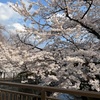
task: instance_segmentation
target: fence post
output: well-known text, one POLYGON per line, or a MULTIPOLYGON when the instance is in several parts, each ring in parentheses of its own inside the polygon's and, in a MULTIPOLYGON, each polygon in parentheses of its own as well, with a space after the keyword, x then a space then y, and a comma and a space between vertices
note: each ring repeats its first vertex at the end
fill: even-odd
POLYGON ((41 100, 46 100, 46 91, 43 89, 42 88, 41 95, 41 100))

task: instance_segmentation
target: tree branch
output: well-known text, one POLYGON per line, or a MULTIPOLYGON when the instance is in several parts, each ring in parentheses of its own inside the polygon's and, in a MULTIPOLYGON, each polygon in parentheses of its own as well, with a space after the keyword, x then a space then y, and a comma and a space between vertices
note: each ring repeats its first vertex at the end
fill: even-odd
POLYGON ((90 9, 93 3, 93 0, 91 0, 91 3, 88 3, 89 5, 88 9, 86 11, 82 17, 80 18, 83 19, 90 9))
POLYGON ((19 35, 17 33, 17 36, 21 43, 25 44, 26 45, 32 46, 33 48, 31 49, 35 49, 34 48, 41 50, 39 51, 43 51, 43 49, 36 46, 34 46, 30 43, 26 43, 24 39, 24 41, 22 40, 21 39, 19 35))
POLYGON ((81 21, 70 17, 68 14, 67 12, 66 17, 67 17, 71 20, 78 23, 83 27, 89 32, 96 36, 100 41, 100 35, 97 31, 92 28, 94 27, 89 27, 89 25, 87 25, 81 21))

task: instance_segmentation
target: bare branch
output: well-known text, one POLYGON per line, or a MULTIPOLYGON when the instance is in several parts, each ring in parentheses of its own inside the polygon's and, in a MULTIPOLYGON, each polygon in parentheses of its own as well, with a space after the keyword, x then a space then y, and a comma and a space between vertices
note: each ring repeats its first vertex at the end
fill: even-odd
POLYGON ((83 19, 90 9, 93 3, 93 0, 90 1, 92 2, 88 3, 89 5, 88 9, 86 10, 84 14, 84 15, 80 18, 83 19))

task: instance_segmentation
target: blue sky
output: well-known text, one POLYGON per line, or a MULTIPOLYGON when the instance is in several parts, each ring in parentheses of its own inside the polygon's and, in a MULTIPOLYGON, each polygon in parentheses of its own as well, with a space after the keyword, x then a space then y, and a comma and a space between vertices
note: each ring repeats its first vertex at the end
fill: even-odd
POLYGON ((21 19, 23 19, 19 14, 14 11, 13 10, 11 7, 9 7, 10 2, 9 1, 15 2, 18 0, 0 0, 0 24, 5 26, 8 30, 9 31, 11 32, 9 33, 14 33, 14 29, 23 29, 22 23, 23 25, 23 20, 21 19))
POLYGON ((0 2, 5 3, 9 0, 0 0, 0 2))
POLYGON ((9 2, 10 1, 15 2, 19 0, 0 0, 0 2, 5 3, 9 2))
MULTIPOLYGON (((20 29, 24 27, 22 25, 26 23, 23 21, 23 17, 19 15, 19 14, 12 10, 11 6, 10 8, 9 5, 10 1, 15 3, 16 2, 20 0, 0 0, 0 23, 5 26, 9 29, 13 29, 14 31, 14 27, 16 29, 20 29)), ((28 7, 28 3, 29 4, 27 1, 29 0, 23 0, 27 7, 28 7)), ((30 23, 28 20, 26 24, 27 24, 29 27, 30 23)), ((36 16, 36 20, 39 20, 38 16, 37 18, 36 16)), ((45 5, 44 1, 45 0, 40 0, 44 3, 45 5)), ((33 8, 32 11, 33 13, 33 10, 36 8, 33 8)))
MULTIPOLYGON (((24 27, 22 25, 26 23, 24 23, 23 18, 23 17, 19 15, 19 14, 14 11, 13 10, 10 6, 9 8, 9 5, 10 1, 14 3, 20 0, 0 0, 0 24, 4 25, 5 26, 9 29, 15 28, 16 29, 20 29, 24 27)), ((29 3, 28 4, 27 0, 23 0, 25 3, 27 7, 29 3)), ((27 24, 26 22, 27 25, 29 25, 29 20, 27 24)))

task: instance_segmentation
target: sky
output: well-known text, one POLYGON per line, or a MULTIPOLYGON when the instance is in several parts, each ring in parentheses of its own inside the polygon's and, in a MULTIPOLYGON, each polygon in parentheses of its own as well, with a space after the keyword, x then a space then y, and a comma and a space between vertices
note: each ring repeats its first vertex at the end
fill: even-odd
POLYGON ((15 2, 18 0, 0 0, 0 2, 5 3, 10 1, 15 2))
MULTIPOLYGON (((20 0, 0 0, 0 24, 6 27, 7 30, 11 32, 9 33, 16 33, 15 30, 24 30, 23 24, 31 25, 27 22, 26 24, 23 19, 25 19, 21 16, 10 7, 9 8, 9 4, 11 4, 11 2, 15 3, 19 1, 20 0)), ((27 1, 29 0, 23 0, 23 1, 26 5, 26 7, 29 7, 29 3, 27 1)), ((30 11, 32 10, 33 12, 34 8, 33 7, 30 11)))
POLYGON ((14 28, 15 30, 18 29, 22 30, 24 27, 22 26, 23 22, 23 20, 22 16, 21 16, 17 13, 14 11, 13 10, 10 6, 9 8, 10 1, 12 2, 16 2, 17 0, 0 0, 0 24, 5 26, 8 30, 9 31, 12 33, 14 33, 14 28))

